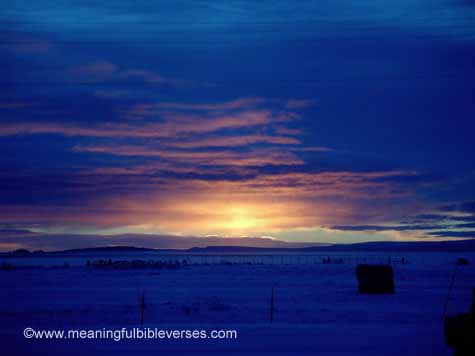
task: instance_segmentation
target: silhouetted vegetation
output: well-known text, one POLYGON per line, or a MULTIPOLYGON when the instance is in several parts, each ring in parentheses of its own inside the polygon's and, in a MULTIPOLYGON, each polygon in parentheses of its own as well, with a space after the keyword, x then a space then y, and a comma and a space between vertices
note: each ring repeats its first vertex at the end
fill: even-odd
POLYGON ((5 271, 11 271, 16 270, 16 267, 14 265, 4 262, 0 265, 0 270, 5 271))
POLYGON ((149 260, 134 260, 130 261, 126 260, 118 260, 114 261, 111 259, 107 260, 103 259, 92 261, 92 262, 88 260, 86 264, 87 268, 102 269, 120 270, 133 269, 177 269, 187 264, 186 259, 181 262, 178 260, 161 261, 149 260))
POLYGON ((325 257, 327 258, 323 258, 322 263, 325 264, 343 264, 343 258, 335 258, 325 257))
POLYGON ((12 255, 28 255, 32 253, 29 250, 25 249, 18 249, 11 252, 12 255))

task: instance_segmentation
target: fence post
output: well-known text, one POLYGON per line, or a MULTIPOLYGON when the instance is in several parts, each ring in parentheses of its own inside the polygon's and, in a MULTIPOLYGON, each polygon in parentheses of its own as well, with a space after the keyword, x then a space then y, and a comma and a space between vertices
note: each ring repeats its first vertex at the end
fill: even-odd
POLYGON ((143 325, 144 321, 145 302, 145 292, 142 292, 141 298, 140 301, 141 317, 141 325, 143 325))
POLYGON ((270 323, 274 322, 273 321, 274 307, 274 287, 272 287, 271 295, 270 306, 270 323))

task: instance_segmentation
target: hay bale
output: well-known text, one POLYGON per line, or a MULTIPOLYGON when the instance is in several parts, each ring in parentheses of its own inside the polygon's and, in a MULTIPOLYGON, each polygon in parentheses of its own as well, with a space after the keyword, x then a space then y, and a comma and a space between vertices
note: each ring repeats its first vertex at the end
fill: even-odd
POLYGON ((457 265, 466 266, 470 264, 468 259, 463 257, 461 257, 457 259, 456 263, 457 265))
POLYGON ((392 266, 388 265, 378 265, 358 264, 356 270, 356 274, 358 282, 358 289, 360 294, 391 294, 395 293, 395 288, 394 283, 392 266))

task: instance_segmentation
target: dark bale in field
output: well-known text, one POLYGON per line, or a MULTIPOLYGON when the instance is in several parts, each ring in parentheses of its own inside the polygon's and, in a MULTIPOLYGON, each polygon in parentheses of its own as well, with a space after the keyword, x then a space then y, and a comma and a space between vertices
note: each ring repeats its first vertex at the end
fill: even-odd
POLYGON ((361 294, 395 294, 395 289, 393 275, 393 268, 389 265, 376 265, 358 264, 356 270, 356 274, 358 282, 358 289, 361 294))
POLYGON ((457 265, 466 266, 470 264, 468 259, 466 258, 461 257, 457 259, 456 263, 457 265))

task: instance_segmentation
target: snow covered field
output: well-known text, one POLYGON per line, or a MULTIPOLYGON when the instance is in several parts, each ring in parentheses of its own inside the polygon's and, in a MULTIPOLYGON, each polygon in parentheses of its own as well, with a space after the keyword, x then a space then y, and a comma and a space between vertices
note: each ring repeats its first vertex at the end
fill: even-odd
MULTIPOLYGON (((211 354, 352 355, 450 355, 452 351, 444 345, 442 317, 445 300, 457 257, 468 257, 470 266, 458 266, 455 281, 447 309, 448 314, 468 311, 472 301, 472 289, 475 285, 475 255, 422 253, 416 254, 360 254, 331 254, 331 260, 339 263, 322 263, 323 256, 241 256, 185 257, 192 262, 177 269, 98 269, 85 267, 86 259, 95 260, 102 256, 73 256, 4 258, 0 260, 20 267, 12 271, 0 271, 0 341, 3 348, 9 349, 8 355, 23 354, 114 354, 211 354), (163 329, 232 329, 238 332, 237 340, 121 340, 28 340, 21 335, 25 326, 37 329, 87 329, 116 328, 140 326, 140 298, 143 293, 145 298, 144 326, 163 329), (355 273, 356 262, 385 262, 390 255, 394 267, 396 290, 394 295, 358 295, 355 273), (275 292, 275 310, 273 323, 268 322, 272 286, 275 292), (60 267, 66 262, 71 268, 60 267), (400 263, 403 256, 406 264, 400 263)), ((106 256, 112 259, 160 259, 157 255, 135 254, 127 256, 106 256)))

